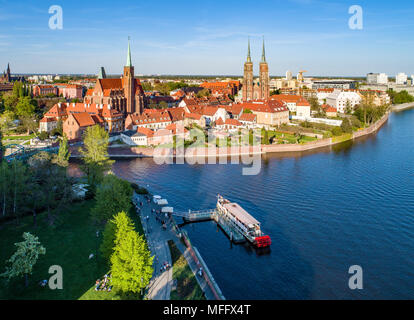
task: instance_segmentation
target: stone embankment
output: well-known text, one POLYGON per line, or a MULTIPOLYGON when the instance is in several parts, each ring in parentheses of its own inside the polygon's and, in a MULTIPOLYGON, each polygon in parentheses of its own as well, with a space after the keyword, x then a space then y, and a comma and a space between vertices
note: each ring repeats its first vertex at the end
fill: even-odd
MULTIPOLYGON (((387 113, 378 121, 369 127, 344 136, 328 138, 314 141, 303 144, 286 144, 264 145, 258 146, 207 148, 203 147, 187 148, 182 152, 172 149, 166 148, 136 147, 131 147, 127 146, 121 147, 108 147, 108 153, 111 158, 145 158, 161 156, 165 158, 176 158, 185 157, 187 159, 197 157, 228 157, 249 155, 271 153, 289 153, 302 152, 332 146, 341 143, 345 141, 354 140, 364 136, 370 135, 378 131, 384 124, 388 120, 389 114, 387 113)), ((78 146, 71 149, 71 157, 76 158, 81 157, 78 151, 78 146)))

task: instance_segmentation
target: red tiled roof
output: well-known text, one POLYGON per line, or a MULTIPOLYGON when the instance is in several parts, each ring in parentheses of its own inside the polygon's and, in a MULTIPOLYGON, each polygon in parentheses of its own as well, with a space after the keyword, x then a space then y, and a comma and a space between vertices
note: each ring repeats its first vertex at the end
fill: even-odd
POLYGON ((134 123, 138 125, 154 123, 167 122, 171 122, 171 118, 170 114, 166 111, 162 111, 154 110, 156 111, 151 111, 148 113, 144 113, 141 115, 137 114, 133 115, 131 115, 131 117, 134 123))
POLYGON ((240 126, 242 126, 242 123, 239 121, 235 119, 227 118, 225 122, 225 125, 240 126))
POLYGON ((54 117, 49 117, 47 118, 45 117, 41 119, 40 122, 54 122, 59 121, 54 117))
POLYGON ((90 114, 86 112, 81 112, 83 113, 73 113, 71 114, 80 127, 83 127, 95 125, 96 123, 95 121, 90 114))
POLYGON ((180 107, 175 107, 177 108, 169 108, 166 110, 170 113, 172 121, 179 121, 184 120, 185 111, 184 108, 180 107))
POLYGON ((181 134, 183 132, 188 132, 188 130, 182 125, 178 125, 175 123, 171 123, 173 124, 169 124, 166 128, 166 129, 171 131, 173 135, 174 134, 175 135, 177 131, 177 127, 181 134))
POLYGON ((254 122, 256 121, 257 116, 255 114, 249 113, 244 113, 240 116, 239 121, 254 122))
POLYGON ((154 133, 151 129, 142 127, 138 127, 137 132, 140 133, 141 133, 147 136, 147 137, 151 137, 155 134, 154 133))
POLYGON ((192 113, 185 113, 185 118, 193 119, 196 120, 200 120, 202 116, 200 114, 192 113))
POLYGON ((215 125, 224 125, 224 123, 222 119, 223 118, 219 118, 215 123, 217 124, 215 125))

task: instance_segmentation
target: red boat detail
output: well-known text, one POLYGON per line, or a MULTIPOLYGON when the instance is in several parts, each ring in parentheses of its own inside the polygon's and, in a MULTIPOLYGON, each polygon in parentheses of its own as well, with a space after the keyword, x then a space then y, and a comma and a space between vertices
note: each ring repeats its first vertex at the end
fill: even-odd
POLYGON ((271 240, 270 236, 269 236, 265 235, 267 236, 256 237, 255 240, 255 245, 260 248, 267 247, 271 245, 271 240))

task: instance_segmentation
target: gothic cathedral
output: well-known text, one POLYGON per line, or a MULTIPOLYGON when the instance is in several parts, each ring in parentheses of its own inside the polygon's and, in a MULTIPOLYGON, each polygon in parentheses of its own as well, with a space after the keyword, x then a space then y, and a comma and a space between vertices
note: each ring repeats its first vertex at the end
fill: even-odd
POLYGON ((269 96, 269 82, 270 82, 268 65, 266 61, 265 54, 265 48, 264 39, 263 42, 262 56, 259 68, 259 77, 258 81, 254 81, 253 70, 253 63, 251 59, 250 50, 250 39, 248 45, 248 51, 247 60, 244 65, 243 87, 242 88, 243 102, 254 100, 268 100, 269 96))

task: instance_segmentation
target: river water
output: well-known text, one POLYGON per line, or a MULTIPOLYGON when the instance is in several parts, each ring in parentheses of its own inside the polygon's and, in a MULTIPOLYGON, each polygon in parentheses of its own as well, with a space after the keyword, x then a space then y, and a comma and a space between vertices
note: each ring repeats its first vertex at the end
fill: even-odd
POLYGON ((297 155, 263 155, 261 172, 254 176, 242 176, 242 165, 156 165, 152 159, 134 159, 117 161, 112 169, 119 176, 148 187, 150 191, 167 198, 176 211, 191 209, 195 210, 215 207, 217 193, 237 202, 262 223, 262 229, 273 238, 270 252, 258 252, 249 245, 231 245, 228 239, 212 221, 185 225, 192 242, 199 250, 227 299, 414 299, 414 109, 399 113, 393 114, 377 135, 329 149, 297 155), (363 290, 351 290, 348 285, 350 275, 348 271, 351 265, 360 265, 363 271, 363 290))

